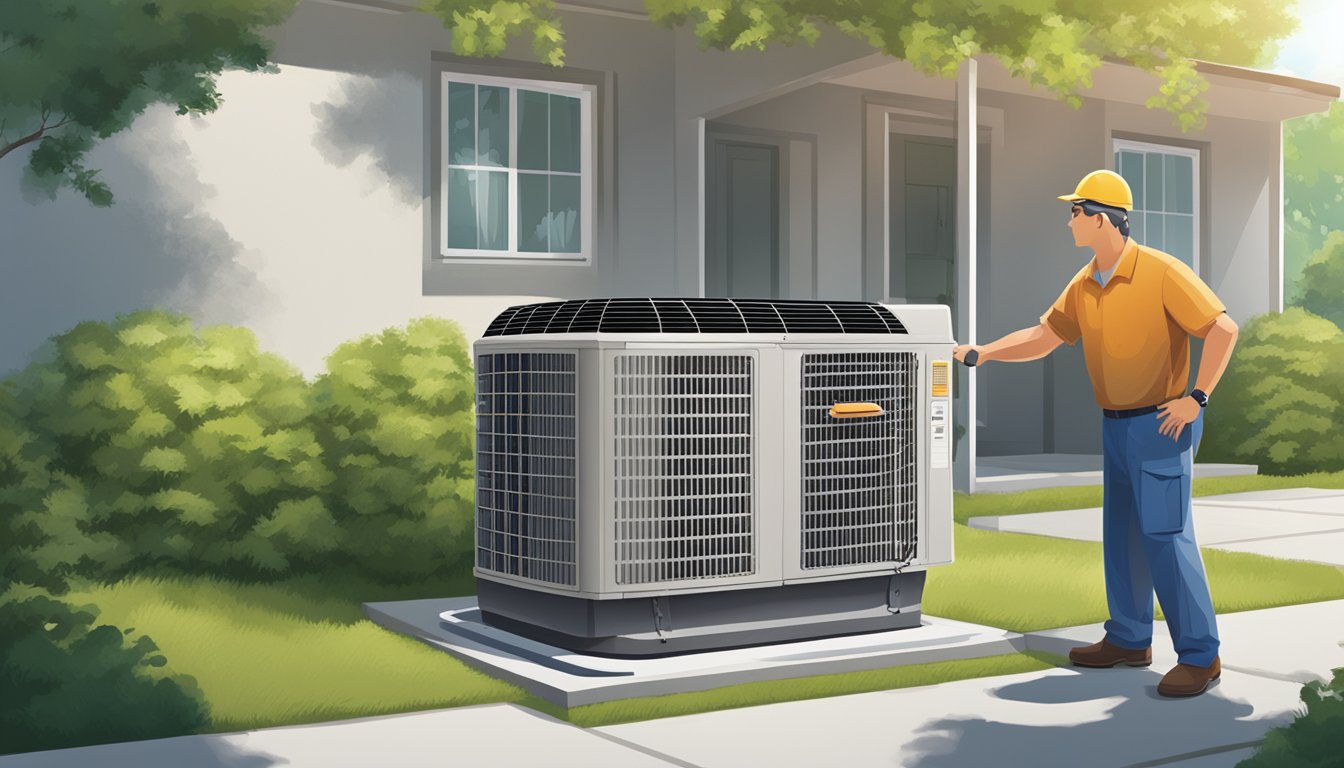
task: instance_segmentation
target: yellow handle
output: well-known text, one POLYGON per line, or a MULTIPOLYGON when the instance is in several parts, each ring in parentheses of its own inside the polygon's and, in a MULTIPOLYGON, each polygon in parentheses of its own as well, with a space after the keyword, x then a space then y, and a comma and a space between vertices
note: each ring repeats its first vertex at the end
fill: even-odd
POLYGON ((884 412, 880 405, 864 402, 862 403, 838 403, 832 406, 829 412, 833 418, 842 419, 882 416, 884 412))

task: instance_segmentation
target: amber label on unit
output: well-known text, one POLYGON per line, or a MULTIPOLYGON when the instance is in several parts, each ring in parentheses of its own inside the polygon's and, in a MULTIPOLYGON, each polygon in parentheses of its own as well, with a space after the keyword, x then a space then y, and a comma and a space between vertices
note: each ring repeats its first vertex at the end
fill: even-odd
POLYGON ((950 364, 945 361, 936 361, 932 363, 931 372, 931 395, 934 397, 950 397, 950 364))

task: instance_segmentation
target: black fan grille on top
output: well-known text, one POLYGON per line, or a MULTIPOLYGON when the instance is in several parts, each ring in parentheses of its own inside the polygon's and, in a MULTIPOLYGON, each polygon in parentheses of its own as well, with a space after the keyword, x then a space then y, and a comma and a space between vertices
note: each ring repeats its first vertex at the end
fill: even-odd
POLYGON ((510 307, 496 317, 485 332, 485 337, 530 334, 583 333, 796 333, 907 334, 906 329, 890 310, 876 303, 779 300, 753 300, 722 298, 613 298, 551 302, 510 307))

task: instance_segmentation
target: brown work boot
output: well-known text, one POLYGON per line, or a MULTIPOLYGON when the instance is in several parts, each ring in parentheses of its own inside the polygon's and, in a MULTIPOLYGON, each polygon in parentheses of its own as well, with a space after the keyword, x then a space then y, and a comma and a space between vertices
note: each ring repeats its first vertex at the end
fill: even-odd
POLYGON ((1152 664, 1151 647, 1138 650, 1125 649, 1110 643, 1106 639, 1089 646, 1074 648, 1069 652, 1069 659, 1074 665, 1096 668, 1109 668, 1122 664, 1132 667, 1146 667, 1152 664))
POLYGON ((1216 655, 1210 667, 1206 668, 1187 664, 1178 664, 1165 675, 1157 687, 1159 694, 1169 697, 1190 697, 1202 694, 1210 683, 1220 677, 1221 669, 1220 659, 1216 655))

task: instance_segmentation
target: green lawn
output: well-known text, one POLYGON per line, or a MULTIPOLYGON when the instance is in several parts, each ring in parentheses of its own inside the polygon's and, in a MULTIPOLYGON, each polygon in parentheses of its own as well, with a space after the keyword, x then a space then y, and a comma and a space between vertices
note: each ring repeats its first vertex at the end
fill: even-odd
MULTIPOLYGON (((1099 622, 1107 618, 1100 543, 980 530, 954 524, 955 563, 930 570, 923 606, 929 614, 1024 632, 1099 622)), ((1344 598, 1344 569, 1332 566, 1275 559, 1253 554, 1204 549, 1203 554, 1216 611, 1224 613, 1344 598)))
MULTIPOLYGON (((360 617, 358 602, 312 595, 317 584, 307 579, 279 585, 240 585, 208 579, 132 579, 108 586, 93 586, 71 595, 72 600, 97 602, 103 619, 149 635, 168 657, 170 670, 194 677, 210 705, 213 731, 228 731, 486 703, 515 702, 586 727, 779 702, 915 686, 1044 669, 1059 661, 1044 654, 1019 654, 733 686, 709 691, 618 701, 565 710, 531 696, 519 688, 476 672, 448 654, 384 629, 360 617)), ((425 595, 403 589, 402 594, 381 593, 379 599, 425 595)), ((344 582, 339 589, 361 588, 357 582, 344 582)))
MULTIPOLYGON (((587 727, 768 703, 919 685, 1041 669, 1059 660, 1025 654, 734 686, 715 690, 598 704, 565 711, 532 697, 517 687, 479 674, 445 653, 386 630, 363 618, 361 602, 468 594, 474 589, 469 577, 456 582, 391 589, 353 580, 299 579, 275 585, 242 585, 205 578, 131 579, 112 585, 89 585, 71 597, 99 605, 104 620, 148 635, 161 647, 173 671, 194 676, 210 705, 214 730, 225 731, 495 702, 517 702, 587 727)), ((1101 544, 972 529, 956 524, 956 563, 931 570, 923 608, 930 614, 1024 632, 1105 620, 1101 544)), ((1216 608, 1221 613, 1344 598, 1344 569, 1217 550, 1203 550, 1216 608)), ((1100 488, 1069 488, 1018 493, 957 496, 956 513, 959 523, 971 516, 1099 506, 1100 488)), ((1196 481, 1197 495, 1281 487, 1344 487, 1344 472, 1291 478, 1217 478, 1196 481)))
MULTIPOLYGON (((71 596, 72 603, 84 600, 98 604, 101 619, 149 635, 165 654, 173 671, 195 677, 210 706, 214 730, 224 731, 322 721, 491 702, 524 701, 530 697, 523 690, 470 669, 444 653, 362 619, 360 603, 363 594, 378 593, 377 588, 354 582, 328 586, 326 598, 315 595, 315 583, 304 580, 277 586, 240 585, 208 579, 170 580, 131 579, 114 585, 88 588, 71 596)), ((431 595, 381 592, 377 599, 431 595)))
POLYGON ((591 727, 783 702, 936 684, 966 679, 1039 671, 1067 663, 1065 658, 1045 653, 1027 652, 972 659, 895 667, 874 670, 743 684, 705 691, 609 702, 578 707, 565 711, 558 708, 543 707, 555 716, 580 726, 591 727))

